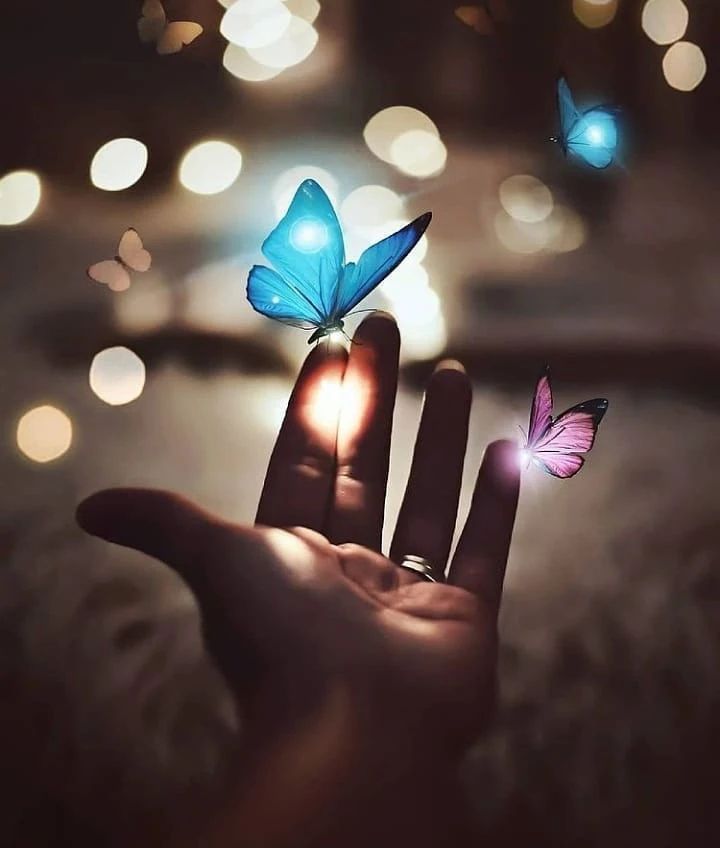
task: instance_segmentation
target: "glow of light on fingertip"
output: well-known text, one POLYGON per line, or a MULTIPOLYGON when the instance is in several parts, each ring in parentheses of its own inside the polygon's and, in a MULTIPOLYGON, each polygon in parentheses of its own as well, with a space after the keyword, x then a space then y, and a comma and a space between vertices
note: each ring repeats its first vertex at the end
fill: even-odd
POLYGON ((34 214, 41 200, 42 188, 39 176, 32 171, 18 170, 7 174, 0 179, 0 225, 7 226, 14 226, 27 220, 34 214))
POLYGON ((186 189, 199 195, 214 195, 227 190, 239 177, 242 167, 242 154, 234 145, 218 140, 209 140, 197 144, 186 153, 181 163, 179 171, 179 180, 186 189))
POLYGON ((104 191, 123 191, 138 182, 145 172, 148 161, 148 150, 145 144, 134 138, 116 138, 101 146, 94 155, 90 167, 90 178, 94 186, 104 191))
POLYGON ((100 351, 92 360, 89 373, 89 384, 94 393, 106 403, 112 406, 125 405, 137 399, 142 393, 145 384, 146 372, 144 363, 135 353, 126 347, 117 346, 100 351))
POLYGON ((28 458, 37 463, 46 463, 56 459, 63 455, 71 446, 73 434, 72 421, 62 410, 50 405, 44 405, 28 410, 18 421, 16 432, 16 440, 19 450, 28 458))
POLYGON ((329 334, 329 338, 330 342, 335 343, 341 343, 344 339, 344 334, 340 331, 334 331, 329 334))
POLYGON ((696 44, 686 41, 678 41, 669 48, 665 54, 662 64, 664 75, 668 84, 677 91, 689 92, 698 87, 705 77, 707 70, 707 63, 702 49, 696 44))

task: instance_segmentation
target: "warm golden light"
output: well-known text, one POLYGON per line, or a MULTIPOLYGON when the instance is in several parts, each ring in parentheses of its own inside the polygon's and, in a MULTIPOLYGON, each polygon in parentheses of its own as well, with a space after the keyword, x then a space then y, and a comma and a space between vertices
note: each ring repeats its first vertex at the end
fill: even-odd
POLYGON ((229 43, 223 55, 223 65, 227 71, 237 78, 248 82, 261 82, 275 78, 282 72, 283 68, 271 68, 256 61, 245 48, 229 43))
POLYGON ((293 16, 285 4, 279 0, 236 0, 225 13, 221 21, 220 32, 229 42, 247 48, 258 48, 271 44, 279 39, 289 27, 293 16))
POLYGON ((404 205, 402 199, 392 190, 380 185, 364 185, 353 190, 342 203, 340 209, 340 215, 343 223, 346 227, 374 231, 385 221, 396 220, 401 217, 404 211, 404 205))
POLYGON ((303 407, 303 413, 306 423, 316 437, 322 440, 327 446, 334 445, 338 432, 338 428, 342 417, 342 436, 344 440, 353 439, 363 426, 370 411, 370 384, 359 375, 348 375, 343 378, 342 370, 336 367, 330 367, 325 374, 318 376, 309 389, 308 395, 303 407))
POLYGON ((597 0, 573 0, 573 11, 576 17, 582 24, 588 28, 600 28, 612 22, 617 12, 618 6, 618 0, 602 0, 602 3, 597 0))
POLYGON ((94 393, 106 403, 113 406, 124 405, 136 400, 142 393, 145 383, 145 365, 135 353, 126 347, 118 346, 103 350, 93 358, 89 373, 89 384, 94 393))
POLYGON ((373 116, 365 126, 363 133, 366 144, 373 154, 382 160, 391 164, 395 164, 393 159, 392 148, 393 143, 403 134, 416 130, 422 130, 439 138, 439 133, 436 125, 426 114, 412 107, 404 106, 393 106, 382 110, 373 116))
POLYGON ((668 45, 682 38, 686 31, 689 21, 689 14, 686 4, 680 0, 647 0, 643 8, 641 18, 642 27, 648 37, 656 43, 662 45, 668 45))
POLYGON ((392 142, 390 150, 392 163, 401 171, 407 175, 419 178, 425 178, 438 175, 444 170, 447 158, 447 149, 438 136, 428 130, 417 129, 405 132, 400 135, 392 142))
POLYGON ((225 191, 236 181, 242 169, 242 156, 239 150, 227 142, 212 140, 197 144, 186 153, 180 165, 179 180, 185 188, 197 194, 212 195, 225 191))
POLYGON ((663 59, 663 71, 667 82, 671 87, 684 92, 693 91, 703 80, 707 71, 707 63, 703 52, 700 47, 693 43, 686 41, 680 41, 672 45, 667 51, 663 59))
POLYGON ((553 208, 553 196, 548 187, 538 179, 529 175, 515 175, 504 180, 499 189, 499 199, 506 212, 514 219, 528 223, 536 223, 545 219, 549 216, 553 208))
POLYGON ((318 33, 312 25, 302 18, 296 16, 292 16, 288 26, 279 38, 262 47, 248 47, 248 52, 251 57, 261 64, 274 68, 285 69, 303 62, 313 51, 318 41, 318 33))
POLYGON ((286 213, 294 195, 304 179, 313 179, 321 186, 330 199, 334 206, 337 206, 339 189, 338 183, 334 176, 324 169, 313 165, 299 165, 291 168, 281 174, 274 183, 272 195, 278 220, 286 213))
POLYGON ((90 166, 90 177, 92 182, 97 188, 107 191, 119 191, 127 189, 139 181, 146 169, 148 161, 148 149, 142 142, 132 138, 117 138, 106 143, 95 153, 90 166))
POLYGON ((40 463, 46 463, 58 458, 67 452, 72 442, 72 423, 68 416, 58 408, 48 405, 44 405, 32 409, 25 413, 20 419, 17 426, 16 439, 18 447, 23 454, 33 461, 40 463))
POLYGON ((42 192, 40 179, 36 173, 24 170, 19 170, 6 174, 0 181, 0 225, 11 226, 19 224, 30 218, 36 210, 40 202, 42 192))

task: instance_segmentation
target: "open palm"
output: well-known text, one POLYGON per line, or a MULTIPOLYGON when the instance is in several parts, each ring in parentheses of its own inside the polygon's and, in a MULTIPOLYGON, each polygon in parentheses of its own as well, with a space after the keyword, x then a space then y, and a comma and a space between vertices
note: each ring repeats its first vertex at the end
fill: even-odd
POLYGON ((444 583, 431 583, 398 566, 405 554, 420 555, 432 562, 439 576, 446 570, 456 521, 471 399, 470 384, 462 369, 452 363, 435 371, 428 388, 408 484, 388 558, 380 552, 399 346, 397 328, 389 317, 375 314, 360 325, 349 354, 342 347, 324 343, 311 352, 298 379, 269 466, 255 527, 238 526, 213 517, 173 494, 143 490, 111 490, 92 496, 77 510, 80 523, 89 532, 158 557, 180 573, 199 600, 208 647, 236 693, 245 731, 247 759, 259 755, 262 765, 253 773, 251 799, 238 805, 255 811, 243 821, 244 835, 256 825, 267 845, 268 816, 257 811, 278 807, 278 798, 290 798, 276 827, 278 845, 287 830, 300 845, 292 821, 312 819, 314 833, 329 830, 322 813, 330 803, 340 810, 362 789, 352 775, 380 774, 380 785, 399 775, 456 757, 483 726, 493 702, 496 652, 496 620, 518 493, 518 474, 514 444, 499 442, 489 447, 480 470, 471 509, 444 583), (312 790, 298 791, 297 764, 314 774, 312 790))

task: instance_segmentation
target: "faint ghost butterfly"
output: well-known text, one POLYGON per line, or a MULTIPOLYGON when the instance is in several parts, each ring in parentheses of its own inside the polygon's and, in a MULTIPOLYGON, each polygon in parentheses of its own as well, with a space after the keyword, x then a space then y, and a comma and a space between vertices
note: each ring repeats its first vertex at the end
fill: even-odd
POLYGON ((186 21, 169 22, 164 8, 160 0, 145 0, 142 10, 142 15, 138 22, 138 31, 140 39, 144 43, 156 43, 157 54, 164 55, 177 53, 185 46, 191 44, 203 31, 203 27, 198 23, 186 21))
POLYGON ((566 156, 572 155, 596 169, 604 169, 611 164, 616 155, 618 144, 617 107, 606 105, 599 105, 581 112, 576 107, 566 79, 562 76, 557 83, 557 97, 560 127, 560 134, 550 140, 558 143, 566 156))
POLYGON ((140 237, 135 229, 129 228, 122 236, 119 243, 116 257, 91 265, 87 270, 87 275, 94 281, 105 284, 114 291, 123 291, 129 288, 131 281, 130 271, 145 272, 150 268, 152 260, 151 254, 144 247, 140 237))
POLYGON ((308 340, 309 344, 333 333, 343 331, 343 318, 369 294, 400 264, 421 238, 431 220, 431 213, 425 213, 400 230, 365 250, 356 263, 345 261, 345 248, 341 227, 330 200, 317 182, 307 179, 300 185, 285 216, 262 244, 262 253, 277 269, 256 265, 250 271, 247 288, 248 300, 256 311, 268 317, 293 326, 314 331, 308 340))
POLYGON ((463 23, 482 35, 494 35, 497 30, 497 24, 507 22, 510 16, 505 0, 487 0, 484 4, 459 6, 454 11, 455 16, 463 23))
POLYGON ((584 464, 584 454, 590 451, 594 443, 598 427, 608 408, 608 400, 600 398, 589 400, 570 408, 555 419, 552 418, 553 400, 549 376, 547 372, 538 379, 531 409, 528 433, 521 454, 530 463, 536 464, 549 474, 561 478, 569 478, 576 474, 584 464))

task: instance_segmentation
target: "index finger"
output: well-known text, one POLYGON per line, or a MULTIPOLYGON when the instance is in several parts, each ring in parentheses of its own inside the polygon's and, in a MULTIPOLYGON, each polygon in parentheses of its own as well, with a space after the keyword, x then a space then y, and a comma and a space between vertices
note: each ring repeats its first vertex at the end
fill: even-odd
POLYGON ((305 360, 289 402, 288 408, 270 459, 257 512, 256 523, 276 527, 300 526, 322 531, 334 484, 335 470, 335 453, 339 412, 339 399, 348 355, 343 346, 328 340, 317 345, 305 360))
POLYGON ((467 520, 454 555, 448 581, 479 596, 492 614, 496 615, 499 608, 505 571, 514 523, 519 493, 520 473, 517 452, 517 443, 503 439, 488 446, 480 469, 467 520))

